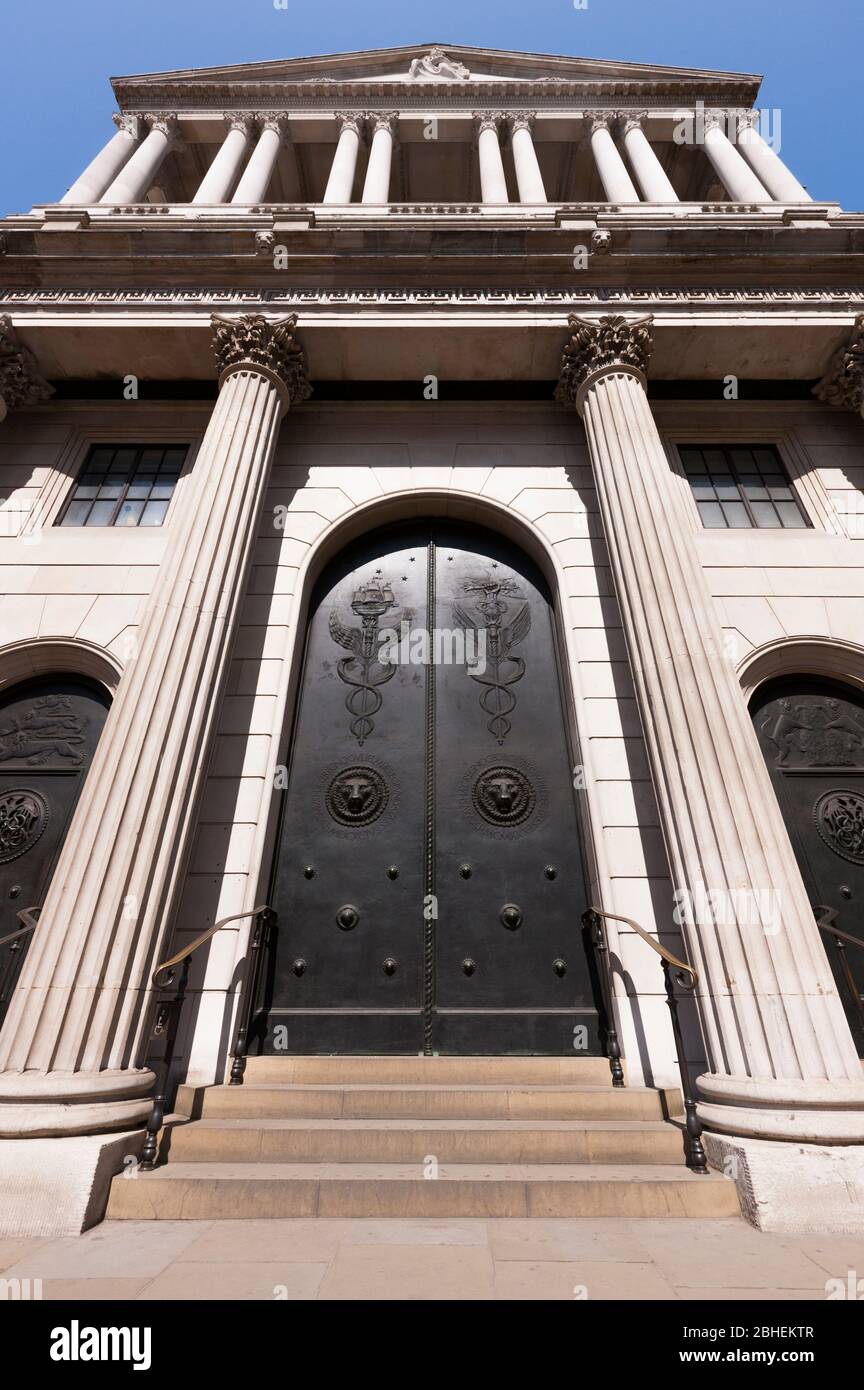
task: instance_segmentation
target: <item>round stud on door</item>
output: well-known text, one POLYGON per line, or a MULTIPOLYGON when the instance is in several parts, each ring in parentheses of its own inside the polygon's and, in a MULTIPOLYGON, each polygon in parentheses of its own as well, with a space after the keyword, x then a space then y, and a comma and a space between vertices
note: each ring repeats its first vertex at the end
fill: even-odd
POLYGON ((554 880, 557 876, 557 868, 553 865, 547 864, 544 868, 544 875, 549 880, 554 880))
POLYGON ((359 911, 354 905, 348 904, 340 908, 336 915, 336 920, 339 927, 344 931, 349 931, 355 928, 359 921, 359 911))
POLYGON ((293 960, 292 967, 293 973, 298 977, 302 976, 305 972, 307 968, 307 964, 305 960, 301 958, 293 960))
POLYGON ((460 877, 466 880, 470 878, 472 874, 472 868, 470 864, 466 863, 461 863, 458 870, 460 877))
POLYGON ((313 878, 315 875, 315 870, 313 866, 308 864, 304 866, 303 873, 304 877, 308 880, 313 878))
POLYGON ((839 888, 839 892, 842 897, 847 900, 852 899, 852 890, 848 885, 842 884, 839 888))
POLYGON ((396 880, 399 875, 399 870, 397 866, 392 865, 387 868, 386 873, 387 878, 392 881, 396 880))
POLYGON ((16 899, 20 895, 21 891, 21 885, 13 885, 10 889, 8 895, 9 899, 16 899))
POLYGON ((467 958, 462 961, 462 969, 464 974, 469 977, 475 973, 476 967, 476 963, 473 959, 467 958))
POLYGON ((387 957, 382 964, 382 969, 386 976, 391 977, 396 973, 398 967, 398 963, 393 957, 387 957))
POLYGON ((567 966, 565 960, 561 958, 556 958, 551 965, 554 973, 558 978, 562 978, 566 973, 567 966))
POLYGON ((505 904, 500 913, 500 921, 505 928, 511 931, 515 931, 522 925, 523 919, 523 915, 521 910, 516 904, 505 904))

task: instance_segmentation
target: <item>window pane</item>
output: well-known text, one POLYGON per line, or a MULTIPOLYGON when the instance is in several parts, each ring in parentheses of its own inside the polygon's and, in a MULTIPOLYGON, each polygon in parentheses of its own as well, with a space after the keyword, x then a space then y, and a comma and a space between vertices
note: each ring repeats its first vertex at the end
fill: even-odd
POLYGON ((151 493, 152 499, 170 499, 173 494, 174 488, 173 482, 169 481, 155 484, 151 493))
POLYGON ((90 508, 90 501, 73 501, 67 509, 61 521, 61 525, 68 526, 79 526, 84 525, 90 508))
POLYGON ((94 448, 87 462, 87 467, 99 471, 106 471, 114 456, 114 449, 111 445, 107 447, 98 447, 94 448))
POLYGON ((162 459, 163 451, 161 447, 159 448, 149 448, 142 451, 139 465, 140 469, 157 470, 162 459))
POLYGON ((757 448, 753 450, 753 456, 758 467, 766 472, 777 472, 780 465, 780 461, 778 456, 773 449, 767 448, 757 448))
POLYGON ((737 485, 728 479, 723 479, 715 476, 713 480, 716 489, 718 498, 729 501, 739 500, 740 495, 737 485))
POLYGON ((98 490, 96 486, 84 486, 80 485, 75 488, 73 495, 75 499, 95 499, 98 490))
POLYGON ((123 495, 124 485, 122 481, 104 483, 99 489, 98 493, 99 499, 118 499, 123 495))
POLYGON ((710 472, 714 472, 729 473, 729 466, 723 451, 715 449, 707 449, 702 452, 710 472))
POLYGON ((723 514, 723 510, 717 502, 698 503, 699 512, 705 528, 725 528, 727 524, 723 514))
POLYGON ((140 523, 143 526, 157 526, 162 524, 168 507, 167 501, 151 501, 146 504, 140 523))
POLYGON ((740 472, 746 472, 752 470, 753 466, 753 456, 751 451, 746 448, 735 448, 729 451, 733 467, 740 472))
POLYGON ((807 523, 796 502, 789 502, 779 501, 775 505, 783 526, 788 529, 799 529, 806 528, 807 523))
POLYGON ((751 527, 751 522, 743 502, 723 502, 723 512, 729 527, 735 529, 742 529, 751 527))
POLYGON ((705 473, 705 464, 700 450, 689 448, 679 448, 679 454, 683 465, 687 473, 696 472, 701 473, 705 473))
POLYGON ((92 509, 86 523, 89 526, 104 526, 110 524, 116 503, 110 501, 97 501, 92 504, 92 509))
POLYGON ((185 460, 187 449, 185 446, 178 448, 170 448, 165 450, 163 462, 163 471, 167 468, 175 469, 179 472, 185 460))
POLYGON ((772 503, 766 502, 755 502, 751 504, 754 520, 757 527, 778 529, 781 523, 772 503))
POLYGON ((151 485, 149 481, 136 481, 129 485, 127 492, 128 497, 134 499, 146 499, 150 495, 151 485))
POLYGON ((132 502, 126 501, 121 506, 114 523, 115 526, 134 526, 138 524, 138 521, 144 506, 144 502, 132 502))

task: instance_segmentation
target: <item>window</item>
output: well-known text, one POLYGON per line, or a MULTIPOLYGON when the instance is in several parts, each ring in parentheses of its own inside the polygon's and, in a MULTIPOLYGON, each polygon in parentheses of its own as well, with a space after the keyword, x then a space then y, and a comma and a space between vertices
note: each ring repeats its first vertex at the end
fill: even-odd
POLYGON ((707 528, 745 529, 749 528, 798 529, 807 527, 809 523, 798 502, 777 450, 770 445, 678 445, 678 452, 703 524, 707 528))
POLYGON ((161 526, 188 451, 188 445, 125 445, 93 445, 57 524, 63 526, 90 527, 161 526))

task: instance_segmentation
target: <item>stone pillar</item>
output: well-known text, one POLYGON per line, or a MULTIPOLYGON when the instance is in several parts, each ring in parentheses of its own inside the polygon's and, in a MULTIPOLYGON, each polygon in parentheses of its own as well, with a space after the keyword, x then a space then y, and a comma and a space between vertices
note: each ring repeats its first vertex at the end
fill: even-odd
POLYGON ((255 121, 251 112, 225 113, 228 130, 223 142, 192 200, 193 204, 221 204, 226 202, 249 148, 255 121))
POLYGON ((149 133, 99 199, 102 204, 130 204, 140 202, 148 190, 159 168, 168 152, 179 144, 178 125, 175 116, 162 114, 144 116, 144 122, 150 126, 149 133))
POLYGON ((212 735, 218 719, 229 658, 282 413, 309 394, 303 355, 294 335, 295 315, 272 321, 258 315, 213 319, 220 390, 151 594, 137 636, 135 652, 123 676, 56 867, 0 1038, 0 1136, 85 1134, 140 1125, 149 1113, 153 1074, 143 1066, 152 971, 165 954, 192 836, 212 735))
POLYGON ((564 351, 557 398, 576 405, 583 417, 674 889, 680 894, 682 926, 691 960, 699 974, 698 999, 710 1071, 698 1079, 701 1118, 709 1128, 735 1135, 835 1144, 864 1137, 864 1078, 791 845, 734 670, 723 649, 722 634, 683 503, 648 402, 645 377, 652 344, 650 320, 607 316, 595 321, 570 318, 571 337, 564 351))
POLYGON ((323 200, 323 204, 351 204, 353 188, 360 145, 362 116, 359 112, 334 113, 339 129, 338 142, 323 200))
POLYGON ((704 147, 709 159, 732 200, 738 202, 771 202, 770 196, 749 166, 721 128, 723 118, 720 113, 706 112, 704 122, 704 147))
POLYGON ((512 149, 520 203, 544 204, 548 202, 533 140, 532 133, 536 112, 513 112, 508 118, 512 133, 512 149))
POLYGON ((647 111, 622 113, 620 119, 624 145, 643 196, 646 201, 656 203, 670 203, 679 201, 676 193, 643 129, 643 122, 647 116, 647 111))
POLYGON ((112 119, 118 128, 115 134, 91 162, 67 192, 60 200, 61 204, 92 204, 97 202, 101 196, 126 164, 136 147, 140 136, 140 123, 138 118, 115 113, 112 119))
POLYGON ((759 111, 736 112, 737 128, 737 146, 771 196, 777 201, 787 203, 799 203, 812 201, 811 196, 767 143, 755 127, 759 117, 759 111))
POLYGON ((11 318, 7 315, 0 315, 0 423, 4 420, 9 410, 29 404, 37 404, 50 398, 55 389, 40 375, 34 357, 18 340, 13 327, 11 318))
POLYGON ((254 150, 231 199, 232 204, 254 204, 264 200, 269 186, 283 139, 287 130, 288 118, 284 113, 275 113, 262 118, 262 130, 254 150))
POLYGON ((369 118, 373 132, 365 180, 362 195, 362 203, 376 205, 389 203, 394 130, 398 116, 397 112, 376 112, 370 114, 369 118))
POLYGON ((477 112, 475 116, 475 126, 477 137, 482 200, 484 204, 508 204, 509 199, 499 137, 500 114, 492 112, 477 112))
POLYGON ((630 177, 623 159, 616 146, 609 127, 616 115, 612 112, 600 111, 586 114, 589 121, 590 142, 595 161, 607 199, 614 203, 636 203, 640 201, 639 195, 630 177))

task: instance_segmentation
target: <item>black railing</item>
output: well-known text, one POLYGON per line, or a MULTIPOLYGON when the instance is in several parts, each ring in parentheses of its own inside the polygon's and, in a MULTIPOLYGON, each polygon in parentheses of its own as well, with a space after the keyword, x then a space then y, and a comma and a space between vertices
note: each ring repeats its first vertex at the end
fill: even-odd
POLYGON ((25 924, 0 940, 0 949, 8 945, 9 949, 5 965, 0 976, 0 1023, 3 1019, 16 982, 27 944, 26 938, 35 930, 39 919, 32 914, 41 912, 41 907, 31 906, 16 913, 17 918, 25 924))
POLYGON ((242 1084, 253 1015, 260 977, 260 967, 269 933, 277 917, 269 906, 264 905, 222 919, 157 968, 152 977, 153 987, 159 992, 177 984, 172 998, 156 998, 149 1041, 163 1044, 160 1085, 154 1097, 139 1165, 141 1169, 151 1170, 156 1166, 158 1154, 158 1137, 163 1125, 170 1089, 170 1079, 179 1024, 188 981, 189 966, 192 955, 228 924, 252 917, 254 922, 239 989, 238 1016, 230 1054, 232 1058, 230 1085, 242 1084))
POLYGON ((695 1173, 708 1174, 707 1158, 702 1141, 702 1126, 698 1116, 681 1032, 675 983, 688 992, 692 991, 698 983, 698 974, 690 965, 671 954, 632 919, 602 911, 591 905, 583 915, 582 922, 589 934, 596 962, 604 1014, 603 1027, 607 1057, 609 1061, 613 1086, 624 1086, 620 1045, 615 1024, 613 973, 604 923, 609 920, 625 923, 645 941, 662 959, 666 998, 669 1009, 679 1069, 681 1090, 685 1115, 684 1148, 686 1165, 695 1173))
POLYGON ((824 904, 813 907, 818 927, 832 937, 839 959, 840 972, 855 1015, 864 1035, 864 998, 850 965, 846 948, 847 943, 864 951, 864 940, 842 930, 833 924, 839 916, 838 911, 824 904))

